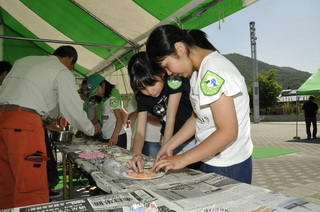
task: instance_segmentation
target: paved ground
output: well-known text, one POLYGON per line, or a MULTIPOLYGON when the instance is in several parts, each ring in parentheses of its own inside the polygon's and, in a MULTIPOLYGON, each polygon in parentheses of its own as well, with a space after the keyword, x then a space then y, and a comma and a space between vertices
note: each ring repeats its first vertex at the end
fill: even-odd
MULTIPOLYGON (((305 126, 304 122, 264 122, 266 123, 252 124, 252 137, 254 146, 265 146, 283 148, 303 150, 303 151, 295 153, 260 159, 253 159, 253 185, 254 185, 278 192, 294 197, 319 204, 320 204, 320 138, 308 140, 306 139, 305 126), (300 139, 296 139, 293 137, 301 137, 300 139)), ((320 137, 319 132, 317 137, 320 137)))
MULTIPOLYGON (((304 150, 300 152, 277 156, 269 158, 257 159, 253 159, 253 185, 268 189, 311 202, 320 204, 320 138, 316 139, 306 140, 305 127, 304 122, 262 122, 258 124, 252 124, 252 139, 255 146, 265 146, 291 149, 304 150), (302 137, 299 139, 294 139, 294 137, 302 137)), ((74 189, 81 189, 75 193, 75 197, 81 197, 88 196, 88 191, 84 191, 83 188, 76 188, 74 189)), ((61 200, 62 196, 61 195, 53 199, 57 200, 61 200)), ((128 130, 128 139, 131 135, 130 130, 128 130)), ((320 126, 318 136, 320 137, 320 126)))

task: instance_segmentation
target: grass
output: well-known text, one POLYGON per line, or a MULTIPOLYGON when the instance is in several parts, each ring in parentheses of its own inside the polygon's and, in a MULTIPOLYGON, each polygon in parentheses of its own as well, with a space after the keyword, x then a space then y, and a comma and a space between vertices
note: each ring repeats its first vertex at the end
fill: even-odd
POLYGON ((289 149, 273 147, 261 146, 259 147, 254 147, 252 157, 256 159, 257 159, 272 157, 287 154, 303 151, 304 150, 289 149))
MULTIPOLYGON (((86 178, 77 178, 79 179, 73 178, 73 185, 76 186, 83 185, 87 185, 88 183, 88 179, 86 178)), ((62 168, 58 168, 58 172, 59 180, 58 184, 55 187, 55 189, 58 189, 63 188, 63 175, 62 168)), ((67 183, 68 181, 68 175, 67 177, 67 183)))

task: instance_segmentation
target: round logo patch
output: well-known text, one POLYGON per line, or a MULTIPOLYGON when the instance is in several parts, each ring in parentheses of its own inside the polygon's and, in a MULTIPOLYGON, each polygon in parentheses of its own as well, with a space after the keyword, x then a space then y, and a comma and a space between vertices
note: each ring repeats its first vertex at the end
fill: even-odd
POLYGON ((110 105, 112 108, 116 108, 119 104, 119 101, 116 99, 110 99, 110 105))
POLYGON ((202 93, 207 96, 211 96, 217 94, 221 88, 224 83, 225 80, 217 74, 212 72, 208 70, 203 77, 201 81, 200 86, 202 93))
POLYGON ((167 77, 169 78, 168 79, 167 81, 168 85, 170 88, 175 90, 176 89, 180 88, 182 84, 182 79, 178 76, 171 75, 167 77))

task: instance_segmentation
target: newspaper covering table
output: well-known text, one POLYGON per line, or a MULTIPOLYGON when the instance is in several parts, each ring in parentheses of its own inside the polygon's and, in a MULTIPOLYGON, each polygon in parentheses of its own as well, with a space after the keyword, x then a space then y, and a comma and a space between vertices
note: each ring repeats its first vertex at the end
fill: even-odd
POLYGON ((70 200, 19 208, 11 209, 11 211, 27 212, 34 211, 44 212, 95 211, 130 211, 130 206, 136 203, 143 202, 156 202, 159 211, 171 212, 176 211, 182 212, 186 211, 201 212, 219 211, 232 212, 244 212, 248 211, 253 212, 280 211, 297 211, 301 212, 308 211, 320 211, 320 205, 293 198, 282 194, 250 185, 238 182, 229 178, 213 173, 207 174, 187 176, 187 174, 171 173, 167 173, 162 179, 146 180, 114 179, 104 181, 114 189, 119 188, 126 188, 119 190, 113 194, 97 196, 81 199, 70 200), (181 177, 178 182, 166 181, 165 179, 176 174, 181 177))
POLYGON ((58 146, 60 150, 67 154, 70 160, 90 175, 100 189, 111 194, 90 197, 82 199, 76 199, 5 210, 10 211, 29 212, 33 211, 42 212, 101 211, 126 212, 131 211, 130 207, 134 204, 143 202, 146 203, 155 202, 159 211, 170 212, 176 211, 181 212, 187 211, 202 212, 220 211, 229 212, 247 212, 296 211, 300 212, 309 211, 316 211, 320 212, 320 205, 308 202, 248 184, 241 183, 226 177, 213 173, 205 174, 199 171, 190 169, 184 169, 167 172, 163 177, 149 180, 138 180, 125 178, 118 174, 125 168, 125 162, 120 163, 115 159, 124 154, 130 154, 129 150, 121 149, 114 147, 111 148, 97 143, 93 146, 91 142, 90 146, 74 145, 65 146, 65 145, 58 146), (107 152, 107 157, 102 159, 98 158, 89 159, 79 158, 75 151, 87 149, 98 149, 102 152, 107 152), (108 166, 105 171, 103 164, 108 166))

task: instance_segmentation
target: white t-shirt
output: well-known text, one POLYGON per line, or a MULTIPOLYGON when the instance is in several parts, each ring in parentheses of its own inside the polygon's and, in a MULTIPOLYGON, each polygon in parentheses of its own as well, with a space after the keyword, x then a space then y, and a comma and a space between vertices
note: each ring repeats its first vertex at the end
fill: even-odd
MULTIPOLYGON (((161 134, 161 132, 160 134, 161 126, 159 125, 157 126, 147 122, 145 136, 145 141, 152 142, 159 142, 161 134)), ((127 111, 128 113, 129 114, 137 110, 137 103, 135 98, 133 97, 128 103, 127 111)), ((132 144, 133 142, 133 141, 135 133, 135 126, 136 120, 130 120, 131 129, 132 133, 132 144)))
MULTIPOLYGON (((117 121, 116 117, 114 113, 114 109, 119 109, 121 112, 122 108, 122 105, 120 100, 113 96, 111 96, 105 101, 103 105, 102 120, 102 129, 101 129, 103 136, 104 139, 110 139, 111 135, 112 136, 114 129, 116 125, 116 121, 117 121)), ((126 133, 125 127, 122 124, 121 130, 119 133, 119 135, 126 133)))
POLYGON ((252 153, 253 146, 250 133, 250 120, 249 113, 250 109, 249 104, 249 97, 244 78, 233 64, 223 56, 217 52, 213 52, 204 58, 198 72, 194 72, 191 78, 190 83, 191 87, 190 98, 194 111, 197 115, 196 130, 196 138, 199 143, 204 140, 216 130, 216 126, 212 114, 210 107, 211 103, 219 99, 223 93, 227 96, 233 96, 238 122, 238 135, 235 141, 229 144, 219 155, 208 158, 202 161, 213 166, 222 166, 220 167, 230 166, 245 161, 252 153))

